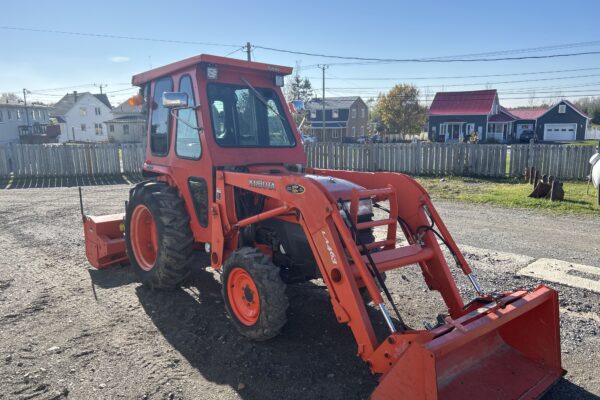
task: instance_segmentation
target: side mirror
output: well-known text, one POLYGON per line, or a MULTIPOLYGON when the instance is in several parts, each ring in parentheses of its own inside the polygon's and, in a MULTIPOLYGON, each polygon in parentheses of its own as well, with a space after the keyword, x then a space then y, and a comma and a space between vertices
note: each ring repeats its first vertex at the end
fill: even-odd
POLYGON ((179 108, 188 107, 188 97, 187 93, 181 92, 164 92, 162 96, 162 103, 163 107, 168 108, 179 108))

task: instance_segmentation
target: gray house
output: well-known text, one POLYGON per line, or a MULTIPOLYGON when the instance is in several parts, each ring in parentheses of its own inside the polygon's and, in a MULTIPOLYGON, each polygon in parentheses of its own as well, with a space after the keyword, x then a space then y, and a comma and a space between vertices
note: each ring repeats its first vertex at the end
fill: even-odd
POLYGON ((499 105, 497 90, 487 90, 456 92, 440 92, 436 93, 428 114, 428 133, 431 141, 452 142, 467 141, 472 134, 476 134, 479 140, 484 141, 490 139, 504 142, 512 139, 513 126, 516 118, 499 105))
POLYGON ((0 103, 0 144, 9 143, 42 143, 55 141, 58 134, 51 129, 49 131, 49 107, 38 104, 29 104, 26 106, 21 102, 5 102, 0 103))
POLYGON ((572 103, 567 100, 562 100, 547 110, 545 113, 538 117, 535 131, 539 139, 545 141, 561 141, 584 140, 588 124, 590 117, 575 107, 572 103))
POLYGON ((145 142, 146 134, 146 119, 142 112, 141 106, 135 106, 133 107, 126 101, 111 110, 114 118, 105 122, 107 129, 109 141, 122 143, 135 142, 145 142))
POLYGON ((307 103, 306 107, 309 113, 308 116, 311 126, 311 133, 320 141, 354 141, 358 137, 366 135, 368 122, 368 110, 367 106, 360 96, 354 96, 352 97, 334 97, 325 99, 325 125, 323 128, 323 104, 322 99, 314 99, 307 103))
POLYGON ((540 141, 559 141, 584 140, 588 123, 590 118, 570 102, 566 100, 562 100, 550 108, 520 109, 507 109, 499 105, 497 90, 480 90, 478 91, 452 92, 437 92, 429 111, 429 138, 433 141, 450 142, 467 141, 470 134, 475 133, 480 141, 491 140, 502 142, 516 141, 524 131, 534 131, 540 141))

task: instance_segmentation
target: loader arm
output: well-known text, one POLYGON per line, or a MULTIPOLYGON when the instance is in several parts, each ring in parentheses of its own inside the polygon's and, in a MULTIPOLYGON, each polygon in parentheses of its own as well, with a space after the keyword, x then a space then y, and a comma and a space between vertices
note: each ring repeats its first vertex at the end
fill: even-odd
MULTIPOLYGON (((481 394, 503 392, 498 398, 537 398, 561 377, 557 292, 543 286, 534 290, 502 294, 499 298, 484 297, 473 306, 465 306, 433 230, 421 228, 435 226, 442 240, 449 247, 462 271, 471 278, 472 272, 423 188, 414 180, 402 174, 390 173, 366 173, 326 170, 307 170, 310 174, 331 176, 357 183, 376 201, 387 199, 393 208, 390 215, 399 217, 415 235, 409 238, 409 246, 399 247, 388 238, 377 245, 381 250, 366 258, 361 252, 348 225, 341 216, 338 201, 316 180, 302 174, 271 174, 218 171, 216 175, 216 209, 212 215, 221 219, 219 236, 224 240, 213 243, 211 257, 214 268, 220 268, 221 260, 237 248, 239 229, 245 225, 269 218, 292 218, 302 226, 327 288, 337 321, 349 325, 357 344, 357 353, 369 366, 373 373, 382 374, 381 383, 372 395, 373 399, 415 399, 462 398, 474 389, 481 394), (367 265, 372 261, 380 272, 418 263, 429 289, 439 291, 448 308, 449 315, 444 324, 433 330, 397 330, 389 315, 379 287, 367 265), (279 205, 238 221, 232 205, 233 188, 239 188, 277 200, 279 205), (390 334, 382 341, 377 340, 371 320, 359 292, 359 285, 364 285, 390 328, 390 334), (518 384, 506 387, 512 370, 520 371, 518 384), (522 338, 532 332, 536 332, 535 339, 522 338), (285 190, 291 187, 303 187, 302 191, 285 190)), ((392 224, 391 219, 369 222, 369 226, 392 224)), ((482 291, 475 283, 476 292, 482 291)))

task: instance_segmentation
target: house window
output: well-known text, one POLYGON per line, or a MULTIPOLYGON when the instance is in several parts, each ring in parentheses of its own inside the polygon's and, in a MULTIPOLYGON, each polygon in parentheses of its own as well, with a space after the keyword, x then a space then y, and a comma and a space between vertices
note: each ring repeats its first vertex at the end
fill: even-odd
POLYGON ((332 138, 339 138, 339 135, 337 130, 333 130, 332 133, 332 138))
POLYGON ((356 118, 356 109, 352 109, 351 112, 351 118, 354 118, 352 119, 356 118))
POLYGON ((128 124, 124 124, 123 127, 123 134, 125 135, 129 135, 129 126, 128 124))
POLYGON ((86 116, 87 114, 87 109, 84 107, 80 107, 80 115, 82 116, 86 116))
POLYGON ((12 115, 11 110, 7 110, 7 118, 8 120, 12 120, 12 115))
POLYGON ((312 119, 316 119, 317 118, 317 114, 316 110, 311 110, 310 114, 310 118, 312 119))
POLYGON ((559 114, 563 114, 566 113, 566 105, 562 104, 560 106, 559 104, 558 112, 559 114))
POLYGON ((84 132, 86 131, 86 124, 81 124, 81 131, 84 132))
POLYGON ((362 108, 361 111, 361 118, 365 118, 366 113, 366 109, 364 108, 362 108))
POLYGON ((109 126, 109 130, 111 133, 114 132, 114 124, 110 124, 109 126))
POLYGON ((352 127, 352 136, 355 137, 356 135, 356 127, 352 127))
POLYGON ((35 117, 35 110, 31 110, 31 119, 33 120, 37 119, 35 117))
POLYGON ((17 109, 16 112, 16 119, 19 120, 21 119, 21 110, 17 109))
POLYGON ((3 122, 3 114, 1 109, 0 112, 0 122, 3 122))
POLYGON ((95 115, 100 116, 101 114, 101 108, 97 107, 95 107, 95 115))
POLYGON ((332 109, 332 118, 335 119, 339 117, 339 110, 337 109, 332 109))
POLYGON ((363 135, 364 137, 365 131, 365 126, 361 126, 360 131, 361 135, 363 135))
POLYGON ((103 130, 102 125, 101 123, 95 123, 94 126, 95 130, 95 134, 97 135, 101 135, 103 134, 103 130))

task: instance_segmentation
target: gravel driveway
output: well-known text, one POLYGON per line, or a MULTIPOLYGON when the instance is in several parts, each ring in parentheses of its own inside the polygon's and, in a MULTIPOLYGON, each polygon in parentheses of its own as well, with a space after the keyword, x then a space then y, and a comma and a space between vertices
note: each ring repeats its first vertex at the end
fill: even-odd
MULTIPOLYGON (((129 267, 116 267, 103 271, 92 270, 85 259, 76 188, 0 190, 0 399, 248 399, 366 399, 377 383, 356 355, 356 345, 348 328, 336 323, 327 295, 317 283, 289 287, 290 304, 289 321, 280 336, 268 342, 254 343, 241 338, 226 318, 216 274, 204 269, 207 260, 197 258, 198 269, 184 289, 172 292, 152 292, 139 285, 129 267)), ((549 216, 532 212, 440 203, 438 208, 460 244, 467 244, 465 255, 476 269, 482 284, 499 289, 535 284, 535 280, 514 275, 536 257, 557 257, 600 266, 598 255, 598 233, 599 219, 549 216), (519 253, 522 257, 477 247, 519 253)), ((553 284, 561 292, 561 313, 563 361, 568 373, 545 399, 594 399, 600 392, 600 338, 600 295, 553 284)), ((389 275, 389 286, 408 323, 420 329, 424 321, 432 322, 441 307, 439 297, 426 292, 419 269, 408 267, 389 275)), ((120 212, 127 197, 128 185, 86 187, 84 195, 87 212, 98 214, 120 212)), ((461 276, 458 288, 468 297, 473 296, 467 283, 461 276)))

